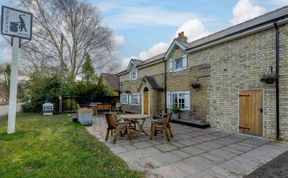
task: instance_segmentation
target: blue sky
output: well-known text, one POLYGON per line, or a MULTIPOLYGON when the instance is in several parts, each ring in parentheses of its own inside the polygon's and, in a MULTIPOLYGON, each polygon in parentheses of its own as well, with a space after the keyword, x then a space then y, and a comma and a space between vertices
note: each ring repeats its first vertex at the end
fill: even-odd
MULTIPOLYGON (((176 36, 177 32, 184 31, 190 41, 194 40, 236 24, 260 15, 288 4, 288 0, 201 0, 113 0, 89 0, 91 4, 97 6, 102 15, 104 23, 113 30, 116 47, 115 55, 118 61, 125 67, 131 57, 139 58, 143 60, 157 54, 165 51, 171 41, 176 36)), ((7 43, 0 36, 0 62, 9 61, 9 48, 7 43)), ((9 5, 8 0, 0 0, 0 4, 9 5)))

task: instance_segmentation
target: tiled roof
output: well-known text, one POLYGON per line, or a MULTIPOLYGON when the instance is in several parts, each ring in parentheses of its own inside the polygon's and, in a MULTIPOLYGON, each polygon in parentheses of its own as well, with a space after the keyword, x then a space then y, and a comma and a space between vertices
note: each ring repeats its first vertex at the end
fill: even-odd
POLYGON ((137 67, 141 65, 143 62, 144 64, 144 61, 136 59, 131 59, 131 62, 137 67))
POLYGON ((269 22, 274 20, 288 15, 288 6, 284 6, 286 7, 283 7, 274 11, 267 13, 263 15, 247 21, 231 27, 218 32, 214 33, 210 35, 195 41, 191 42, 188 47, 191 48, 216 40, 227 36, 232 35, 243 30, 244 30, 255 27, 255 26, 265 24, 263 23, 269 22))
POLYGON ((103 80, 107 81, 105 82, 107 83, 116 91, 120 90, 119 89, 119 80, 117 76, 113 74, 103 73, 101 75, 103 80))
POLYGON ((140 65, 144 65, 151 62, 164 58, 165 54, 166 53, 161 53, 161 54, 154 56, 143 61, 145 62, 140 65))
POLYGON ((153 76, 146 76, 144 77, 153 89, 163 89, 156 81, 153 76))

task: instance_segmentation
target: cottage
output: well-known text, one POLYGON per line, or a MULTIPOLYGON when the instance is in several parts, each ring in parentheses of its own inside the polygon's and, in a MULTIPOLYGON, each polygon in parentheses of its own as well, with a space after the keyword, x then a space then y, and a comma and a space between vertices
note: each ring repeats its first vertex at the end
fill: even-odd
POLYGON ((208 121, 212 127, 228 131, 253 135, 269 138, 280 138, 288 140, 288 32, 288 6, 282 8, 245 22, 220 31, 198 40, 188 43, 184 33, 179 33, 165 53, 153 57, 144 61, 131 59, 127 69, 117 74, 120 81, 120 98, 123 111, 156 115, 163 111, 169 111, 175 105, 181 109, 180 119, 189 121, 195 119, 208 121))

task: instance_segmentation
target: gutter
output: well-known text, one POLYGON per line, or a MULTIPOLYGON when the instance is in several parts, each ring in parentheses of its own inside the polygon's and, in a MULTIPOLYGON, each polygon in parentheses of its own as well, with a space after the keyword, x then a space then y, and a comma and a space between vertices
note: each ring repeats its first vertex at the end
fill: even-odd
POLYGON ((167 69, 166 62, 165 58, 163 59, 164 63, 164 101, 165 113, 167 113, 167 72, 166 74, 167 69))
POLYGON ((276 139, 279 139, 280 137, 280 113, 279 109, 280 105, 279 98, 279 59, 279 40, 280 42, 279 36, 280 34, 279 29, 277 23, 277 21, 274 22, 274 27, 276 31, 275 33, 276 39, 275 49, 276 57, 276 139))

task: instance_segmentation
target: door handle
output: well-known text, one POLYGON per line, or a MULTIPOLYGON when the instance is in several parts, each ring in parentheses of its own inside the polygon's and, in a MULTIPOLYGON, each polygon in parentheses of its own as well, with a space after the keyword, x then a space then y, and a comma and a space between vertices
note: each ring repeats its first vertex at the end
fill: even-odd
POLYGON ((262 114, 263 112, 263 108, 260 108, 259 110, 262 114))

